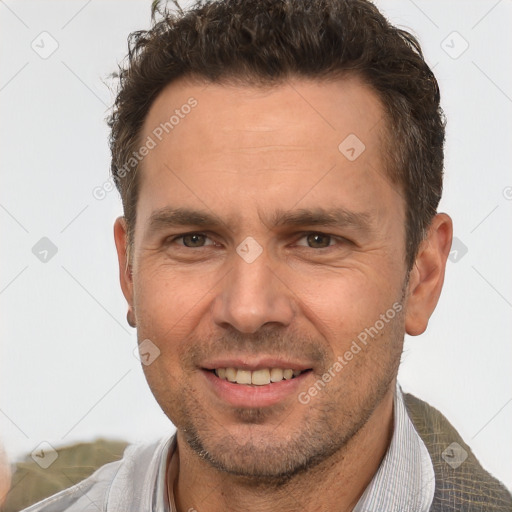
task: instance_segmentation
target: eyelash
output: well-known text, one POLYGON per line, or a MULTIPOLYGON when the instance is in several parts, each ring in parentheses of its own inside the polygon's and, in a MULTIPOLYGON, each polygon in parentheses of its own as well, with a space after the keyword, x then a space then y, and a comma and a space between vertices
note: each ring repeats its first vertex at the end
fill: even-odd
MULTIPOLYGON (((319 235, 329 237, 332 241, 344 244, 351 243, 348 239, 341 237, 318 231, 309 231, 301 233, 301 237, 297 241, 301 240, 311 235, 319 235)), ((200 235, 209 238, 208 233, 198 232, 190 232, 172 237, 166 240, 165 244, 170 245, 177 240, 183 239, 185 236, 200 235)), ((333 249, 336 245, 330 245, 327 247, 320 248, 316 248, 305 246, 299 246, 307 249, 311 249, 317 252, 323 251, 327 251, 333 249)), ((180 247, 191 249, 202 249, 206 247, 210 247, 211 245, 194 248, 181 245, 180 247)))

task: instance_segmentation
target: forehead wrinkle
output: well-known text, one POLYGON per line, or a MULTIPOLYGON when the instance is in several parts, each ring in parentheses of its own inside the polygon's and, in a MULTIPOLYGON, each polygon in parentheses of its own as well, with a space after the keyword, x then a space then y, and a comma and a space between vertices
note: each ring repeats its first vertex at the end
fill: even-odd
POLYGON ((247 150, 254 150, 277 151, 297 151, 314 150, 315 148, 309 146, 292 144, 278 144, 271 145, 262 144, 260 145, 246 145, 248 146, 237 145, 236 147, 230 148, 230 151, 235 152, 247 150))

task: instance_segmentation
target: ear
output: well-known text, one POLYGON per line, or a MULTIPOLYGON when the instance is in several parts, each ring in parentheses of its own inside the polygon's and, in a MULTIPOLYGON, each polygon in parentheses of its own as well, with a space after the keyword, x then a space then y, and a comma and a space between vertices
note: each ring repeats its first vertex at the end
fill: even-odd
POLYGON ((122 291, 128 303, 129 307, 133 309, 133 290, 132 267, 129 259, 127 231, 126 221, 124 217, 118 217, 114 224, 114 236, 118 259, 119 265, 119 274, 122 291))
POLYGON ((422 334, 427 329, 428 321, 436 306, 443 286, 446 263, 452 243, 453 229, 451 217, 443 213, 436 215, 432 221, 426 238, 420 245, 416 259, 410 274, 408 286, 408 295, 405 324, 407 334, 414 336, 422 334))

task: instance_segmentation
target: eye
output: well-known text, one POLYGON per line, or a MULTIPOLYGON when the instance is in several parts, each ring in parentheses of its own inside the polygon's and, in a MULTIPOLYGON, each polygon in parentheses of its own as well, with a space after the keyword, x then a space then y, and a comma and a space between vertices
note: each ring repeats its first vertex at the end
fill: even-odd
MULTIPOLYGON (((318 232, 305 233, 300 240, 305 239, 308 247, 315 249, 322 249, 331 247, 331 242, 335 241, 335 238, 332 236, 324 233, 318 232)), ((298 245, 304 246, 299 243, 298 245)))
POLYGON ((202 233, 188 233, 171 238, 168 242, 168 244, 174 243, 178 240, 182 240, 183 244, 178 244, 179 246, 191 248, 199 248, 210 245, 213 245, 213 242, 207 245, 206 241, 209 240, 207 235, 202 233))

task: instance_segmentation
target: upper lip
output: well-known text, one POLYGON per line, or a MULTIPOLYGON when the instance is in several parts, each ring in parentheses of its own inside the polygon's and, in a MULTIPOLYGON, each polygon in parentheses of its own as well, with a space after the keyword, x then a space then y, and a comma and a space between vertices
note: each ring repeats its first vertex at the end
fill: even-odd
POLYGON ((265 358, 245 357, 238 357, 236 358, 227 358, 211 360, 202 364, 201 367, 208 370, 212 370, 220 368, 233 368, 254 371, 261 369, 276 368, 298 370, 302 371, 312 369, 312 365, 310 364, 281 358, 263 357, 265 358))

